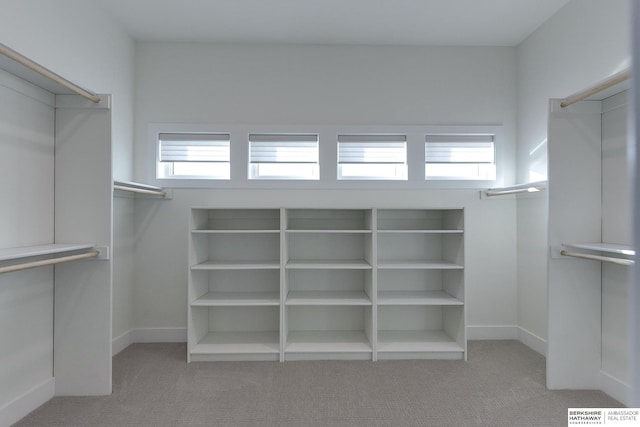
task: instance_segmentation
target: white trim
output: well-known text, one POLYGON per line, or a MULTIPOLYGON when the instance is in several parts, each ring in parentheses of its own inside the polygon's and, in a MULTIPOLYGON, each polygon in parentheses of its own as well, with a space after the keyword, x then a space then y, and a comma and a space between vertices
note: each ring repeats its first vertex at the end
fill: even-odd
POLYGON ((519 332, 518 334, 519 327, 515 325, 511 326, 507 325, 469 325, 467 328, 467 340, 519 340, 519 332))
POLYGON ((600 373, 600 389, 605 393, 625 405, 630 405, 631 388, 629 385, 607 373, 601 370, 600 373))
POLYGON ((55 382, 54 378, 49 378, 1 407, 0 408, 0 426, 10 426, 26 416, 31 412, 54 397, 55 389, 55 382))
POLYGON ((547 341, 524 328, 518 327, 519 331, 518 332, 519 337, 518 338, 520 342, 542 355, 546 357, 547 351, 547 341))
POLYGON ((134 343, 149 343, 180 342, 187 342, 187 328, 141 328, 133 330, 134 338, 134 343))
POLYGON ((129 346, 135 342, 135 331, 131 329, 125 332, 112 340, 112 356, 116 355, 129 346))
POLYGON ((162 343, 185 342, 187 341, 187 328, 141 328, 137 329, 130 329, 112 340, 112 356, 114 356, 122 351, 132 344, 137 343, 162 343))
MULTIPOLYGON (((513 325, 469 325, 467 328, 467 340, 518 340, 540 354, 545 355, 547 342, 542 338, 521 327, 513 325)), ((186 342, 187 338, 187 328, 142 328, 138 329, 132 329, 113 339, 113 354, 115 355, 130 345, 134 343, 173 342, 186 342)))

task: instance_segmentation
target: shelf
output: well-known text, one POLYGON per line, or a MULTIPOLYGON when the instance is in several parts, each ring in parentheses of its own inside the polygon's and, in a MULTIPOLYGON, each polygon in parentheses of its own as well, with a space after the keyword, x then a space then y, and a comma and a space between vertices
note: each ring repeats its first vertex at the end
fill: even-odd
POLYGON ((300 233, 319 234, 372 234, 372 230, 356 229, 344 229, 346 230, 340 229, 286 229, 286 233, 296 234, 300 233))
POLYGON ((379 261, 378 266, 379 269, 439 269, 443 270, 452 269, 464 269, 464 266, 456 263, 445 261, 412 261, 390 260, 385 260, 383 261, 379 261))
POLYGON ((371 210, 367 209, 288 209, 286 231, 333 232, 358 232, 371 233, 371 210))
POLYGON ((371 269, 372 265, 365 260, 289 260, 285 267, 288 269, 371 269))
POLYGON ((310 353, 337 353, 360 352, 372 352, 372 347, 363 331, 291 331, 288 336, 285 352, 310 353))
POLYGON ((355 292, 337 291, 333 292, 329 291, 291 291, 287 296, 285 304, 288 305, 352 305, 371 306, 372 302, 368 295, 363 291, 355 292))
POLYGON ((245 229, 207 229, 205 230, 192 230, 191 233, 194 234, 203 234, 207 235, 212 234, 276 234, 280 233, 280 230, 266 229, 247 230, 245 229))
POLYGON ((450 230, 435 230, 413 229, 406 229, 408 230, 400 229, 394 230, 378 230, 378 234, 463 234, 465 230, 456 230, 458 229, 450 230))
POLYGON ((94 245, 90 244, 44 244, 46 245, 41 245, 20 247, 0 249, 0 261, 6 261, 24 258, 49 255, 58 255, 77 251, 86 250, 94 248, 94 245))
POLYGON ((461 209, 380 209, 378 212, 378 232, 396 232, 401 231, 414 232, 418 230, 428 232, 433 232, 448 231, 461 233, 464 227, 463 212, 461 209))
POLYGON ((622 255, 631 256, 635 255, 635 251, 633 247, 628 245, 615 244, 605 243, 566 243, 562 245, 568 249, 579 250, 584 250, 616 255, 622 255))
POLYGON ((224 354, 252 354, 279 353, 279 335, 277 331, 270 331, 266 332, 210 332, 191 349, 190 354, 195 355, 224 354))
POLYGON ((464 305, 464 302, 450 295, 443 291, 379 291, 378 296, 378 305, 464 305))
POLYGON ((234 232, 245 231, 250 233, 255 231, 260 232, 265 231, 279 233, 280 229, 280 209, 229 209, 223 208, 219 209, 197 208, 193 208, 192 213, 191 229, 194 231, 219 231, 223 232, 228 231, 234 232))
POLYGON ((191 266, 191 270, 234 270, 279 269, 280 267, 279 261, 275 260, 273 261, 209 261, 197 264, 191 266))
POLYGON ((444 331, 378 331, 378 352, 464 352, 464 348, 459 344, 453 340, 444 331))
POLYGON ((279 293, 275 292, 210 292, 192 301, 191 306, 203 306, 207 307, 216 306, 279 306, 280 302, 279 293))
POLYGON ((17 52, 0 42, 0 69, 5 71, 40 88, 57 95, 69 95, 76 94, 95 102, 101 99, 92 92, 85 89, 57 74, 17 52))

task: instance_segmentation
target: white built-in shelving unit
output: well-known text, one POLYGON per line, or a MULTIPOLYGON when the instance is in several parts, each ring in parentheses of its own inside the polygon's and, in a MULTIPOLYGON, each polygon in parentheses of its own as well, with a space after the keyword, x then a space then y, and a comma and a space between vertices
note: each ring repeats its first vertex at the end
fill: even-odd
POLYGON ((378 249, 377 299, 378 313, 378 359, 422 357, 457 358, 466 351, 464 296, 464 223, 462 210, 378 210, 378 249))
POLYGON ((374 263, 373 231, 375 222, 373 210, 352 210, 288 209, 283 211, 284 248, 283 297, 283 332, 284 360, 315 359, 372 359, 374 332, 372 311, 374 296, 372 272, 374 263))
POLYGON ((188 360, 193 361, 216 360, 276 360, 343 359, 366 360, 412 358, 466 358, 464 287, 464 215, 462 209, 224 209, 194 208, 191 212, 189 263, 189 327, 188 360))
POLYGON ((280 356, 280 237, 280 209, 250 210, 221 210, 193 209, 192 214, 191 229, 189 297, 189 360, 212 360, 242 359, 279 360, 280 356))

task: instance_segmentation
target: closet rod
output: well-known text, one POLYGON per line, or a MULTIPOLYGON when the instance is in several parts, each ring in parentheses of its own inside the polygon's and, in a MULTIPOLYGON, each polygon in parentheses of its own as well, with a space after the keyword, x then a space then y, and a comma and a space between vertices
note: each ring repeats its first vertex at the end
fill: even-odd
POLYGON ((100 97, 93 93, 84 89, 60 76, 28 58, 13 50, 0 42, 0 54, 1 54, 21 64, 27 68, 55 82, 81 96, 95 103, 100 103, 100 97))
POLYGON ((575 103, 585 99, 597 93, 624 81, 628 80, 630 77, 630 70, 627 69, 617 73, 592 87, 576 93, 565 98, 561 101, 560 106, 563 108, 567 107, 575 103))
POLYGON ((166 192, 162 190, 152 190, 139 188, 120 185, 114 184, 113 189, 114 187, 114 190, 129 191, 130 192, 151 195, 162 196, 162 197, 166 196, 166 192))
POLYGON ((487 197, 492 197, 497 196, 513 194, 528 193, 536 192, 544 190, 547 188, 547 181, 538 181, 529 183, 510 186, 500 187, 487 189, 485 193, 487 197))
POLYGON ((560 253, 561 255, 598 261, 607 262, 613 263, 621 265, 634 265, 634 260, 620 258, 608 257, 596 255, 592 255, 580 253, 571 252, 563 250, 560 253))
POLYGON ((57 258, 52 258, 44 260, 23 263, 0 267, 0 274, 3 273, 13 272, 33 268, 78 260, 92 258, 94 258, 100 255, 100 251, 93 251, 89 252, 75 255, 71 255, 57 258))

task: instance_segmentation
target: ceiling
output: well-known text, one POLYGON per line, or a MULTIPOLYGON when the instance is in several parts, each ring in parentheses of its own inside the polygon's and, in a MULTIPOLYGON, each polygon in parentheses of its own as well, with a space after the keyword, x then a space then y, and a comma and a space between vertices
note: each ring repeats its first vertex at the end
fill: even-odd
POLYGON ((95 0, 122 25, 133 38, 139 41, 243 43, 403 45, 480 46, 516 46, 570 0, 95 0))

